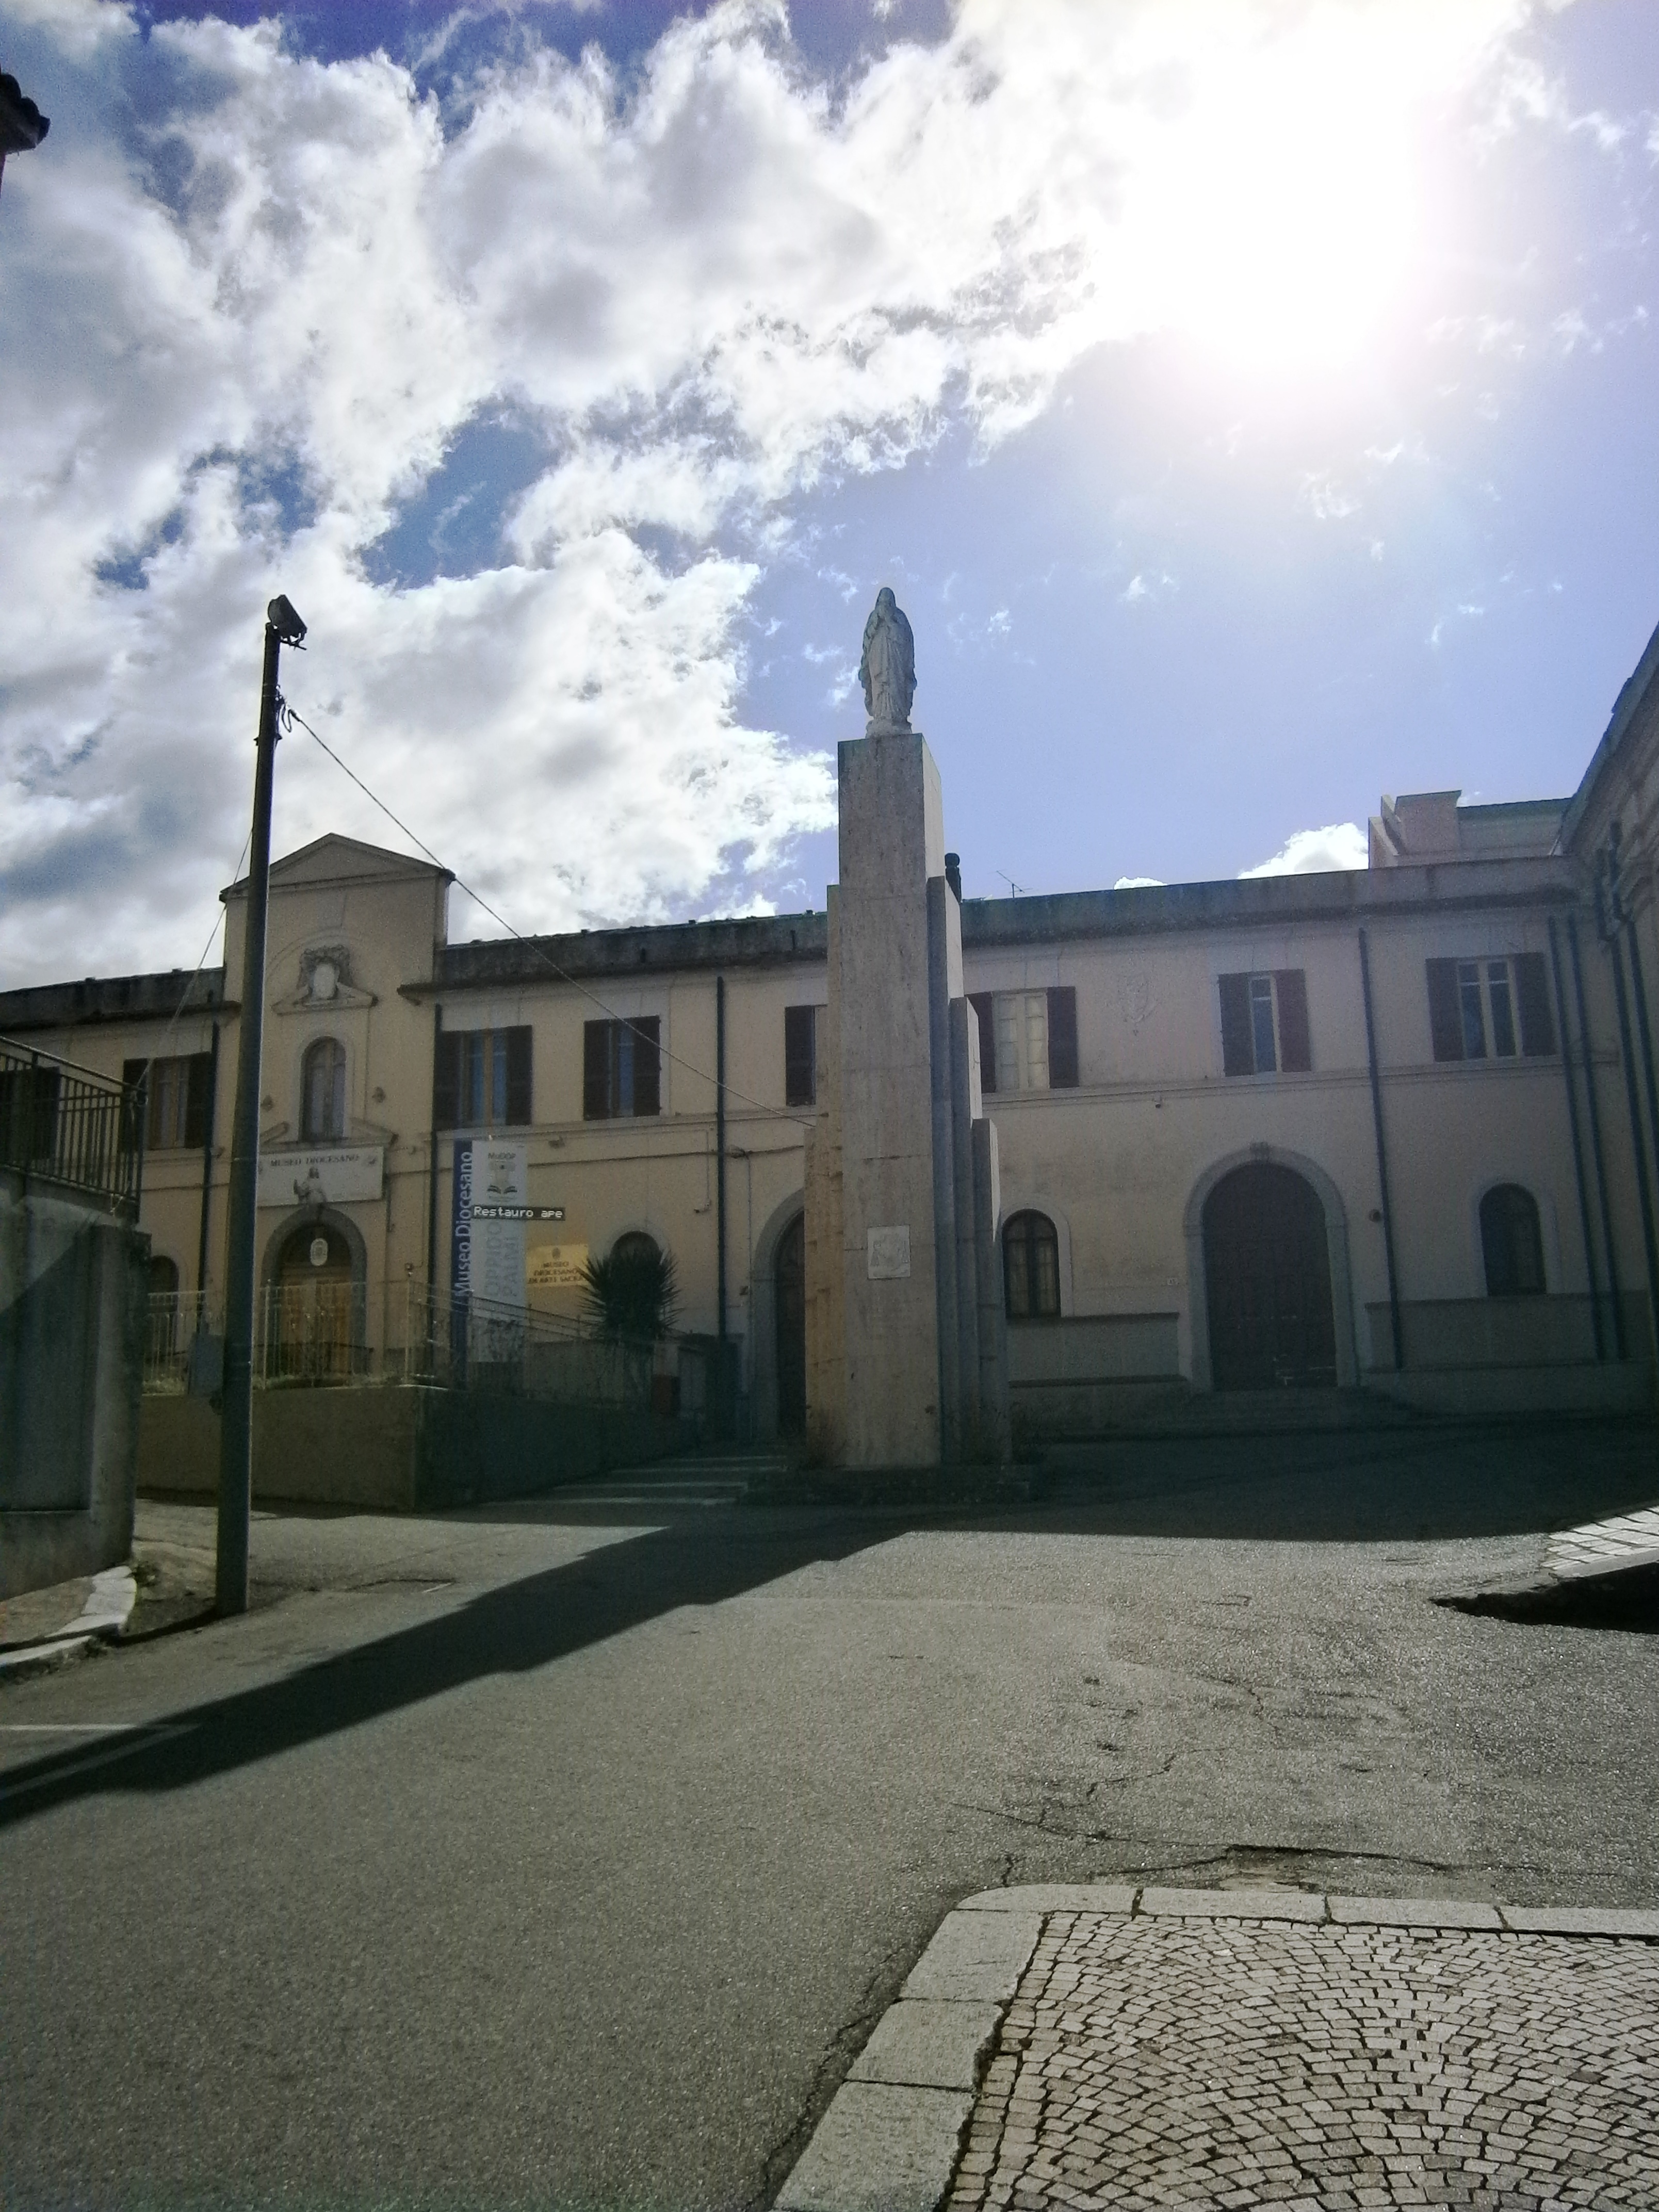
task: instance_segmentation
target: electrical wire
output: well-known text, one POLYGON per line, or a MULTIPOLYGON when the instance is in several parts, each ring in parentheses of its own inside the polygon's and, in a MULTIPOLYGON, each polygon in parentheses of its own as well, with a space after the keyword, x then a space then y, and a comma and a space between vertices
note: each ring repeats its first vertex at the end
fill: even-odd
MULTIPOLYGON (((177 1006, 157 1045, 145 1060, 138 1080, 141 1085, 147 1082, 151 1070, 181 1019, 191 994, 206 963, 208 954, 225 917, 222 915, 215 920, 195 968, 186 983, 177 1006)), ((232 875, 232 882, 237 881, 251 842, 252 830, 250 827, 232 875)))
POLYGON ((660 1056, 769 1119, 785 1120, 805 1130, 814 1119, 765 1104, 719 1079, 648 1036, 639 1024, 617 1013, 581 981, 551 958, 538 941, 526 936, 438 856, 349 765, 279 692, 276 714, 283 728, 301 727, 358 788, 430 861, 450 875, 458 886, 558 980, 571 987, 609 1018, 647 1043, 655 1042, 660 1056))

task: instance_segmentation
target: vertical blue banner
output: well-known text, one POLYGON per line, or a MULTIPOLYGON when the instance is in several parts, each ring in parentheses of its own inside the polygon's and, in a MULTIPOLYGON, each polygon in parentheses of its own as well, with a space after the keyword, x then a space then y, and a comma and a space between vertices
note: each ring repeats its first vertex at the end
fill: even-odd
POLYGON ((459 1384, 465 1384, 467 1353, 470 1299, 471 1292, 473 1140, 456 1138, 453 1146, 452 1222, 450 1269, 452 1377, 459 1384))

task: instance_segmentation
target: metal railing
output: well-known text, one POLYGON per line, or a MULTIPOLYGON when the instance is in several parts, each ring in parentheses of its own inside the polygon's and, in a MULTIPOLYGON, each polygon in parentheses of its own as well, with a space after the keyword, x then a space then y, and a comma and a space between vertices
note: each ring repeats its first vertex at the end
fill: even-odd
MULTIPOLYGON (((477 1298, 458 1302, 411 1281, 387 1301, 386 1342, 371 1344, 366 1290, 362 1283, 323 1281, 266 1285, 257 1303, 252 1379, 258 1387, 415 1382, 459 1391, 525 1396, 554 1403, 630 1408, 701 1422, 712 1403, 716 1355, 710 1341, 684 1335, 638 1342, 610 1337, 588 1316, 564 1316, 477 1298)), ((213 1390, 218 1384, 217 1344, 223 1322, 191 1292, 152 1293, 148 1301, 144 1388, 152 1395, 213 1390)))
POLYGON ((134 1219, 138 1212, 142 1170, 142 1091, 127 1089, 120 1081, 10 1040, 0 1037, 0 1166, 97 1201, 134 1219))

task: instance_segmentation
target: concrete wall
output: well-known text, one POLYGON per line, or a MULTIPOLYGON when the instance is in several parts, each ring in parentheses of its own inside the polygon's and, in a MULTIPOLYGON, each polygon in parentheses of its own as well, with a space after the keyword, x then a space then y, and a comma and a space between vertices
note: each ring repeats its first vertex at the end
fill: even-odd
MULTIPOLYGON (((561 1406, 528 1398, 401 1385, 264 1390, 253 1395, 253 1503, 299 1503, 385 1511, 431 1510, 483 1499, 531 1495, 680 1449, 687 1439, 680 1424, 613 1405, 561 1406)), ((147 1493, 211 1498, 218 1492, 219 1419, 207 1401, 179 1395, 145 1397, 138 1427, 138 1486, 147 1493)))
POLYGON ((126 1559, 131 1549, 143 1359, 148 1240, 128 1224, 66 1200, 26 1193, 16 1177, 0 1173, 0 1598, 101 1570, 126 1559))

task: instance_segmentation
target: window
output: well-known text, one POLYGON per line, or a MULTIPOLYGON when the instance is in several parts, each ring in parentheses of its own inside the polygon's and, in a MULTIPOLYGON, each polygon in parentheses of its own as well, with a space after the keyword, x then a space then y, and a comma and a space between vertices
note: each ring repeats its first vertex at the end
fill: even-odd
POLYGON ((816 1006, 794 1005, 785 1009, 786 1103, 789 1106, 809 1106, 816 1103, 816 1006))
POLYGON ((1520 1056, 1546 1056, 1556 1051, 1555 1033, 1542 953, 1524 953, 1499 958, 1429 959, 1426 968, 1433 1057, 1437 1060, 1509 1059, 1520 1056))
POLYGON ((206 1053, 147 1061, 140 1058, 124 1062, 123 1082, 130 1087, 143 1078, 148 1065, 148 1091, 144 1139, 146 1150, 199 1148, 206 1143, 211 1056, 206 1053))
POLYGON ((346 1134, 346 1070, 344 1048, 337 1039, 322 1038, 307 1047, 302 1061, 301 1133, 309 1142, 340 1141, 346 1134))
POLYGON ((1225 974, 1218 977, 1224 1069, 1227 1076, 1310 1071, 1311 1066, 1310 1037, 1304 970, 1286 970, 1225 974))
POLYGON ((440 1127, 481 1128, 528 1126, 532 1120, 532 1027, 527 1024, 501 1028, 441 1032, 438 1041, 435 1120, 440 1127))
POLYGON ((1534 1199, 1524 1188, 1512 1183, 1497 1185, 1485 1194, 1480 1206, 1480 1221, 1487 1293, 1492 1297, 1543 1294, 1546 1289, 1539 1212, 1534 1199))
POLYGON ((1059 1317, 1060 1310, 1057 1234, 1053 1222, 1039 1212, 1027 1211, 1013 1214, 1004 1225, 1003 1238, 1006 1314, 1011 1320, 1059 1317))
POLYGON ((988 1093, 1076 1087, 1079 1083, 1075 989, 1070 986, 1043 991, 969 994, 979 1027, 981 1089, 988 1093))
POLYGON ((660 1111, 659 1018, 650 1017, 628 1021, 596 1021, 585 1024, 583 1115, 589 1120, 656 1115, 660 1111))

